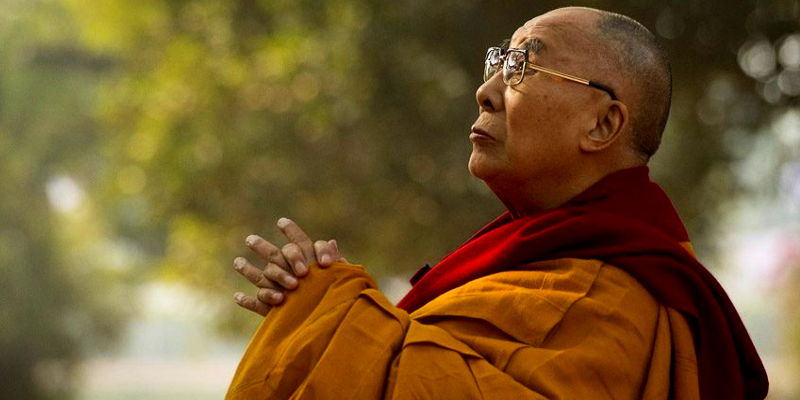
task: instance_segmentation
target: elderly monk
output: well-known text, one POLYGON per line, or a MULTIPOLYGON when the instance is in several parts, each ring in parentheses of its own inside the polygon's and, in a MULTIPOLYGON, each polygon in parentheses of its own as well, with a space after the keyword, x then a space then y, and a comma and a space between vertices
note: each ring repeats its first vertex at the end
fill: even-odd
POLYGON ((671 74, 665 54, 647 28, 627 17, 594 9, 564 8, 536 17, 517 30, 503 46, 489 49, 485 60, 484 83, 476 92, 480 113, 470 135, 473 146, 468 169, 497 195, 508 210, 435 266, 421 270, 412 279, 413 289, 395 306, 386 299, 363 267, 345 262, 333 241, 311 241, 293 222, 282 218, 278 224, 291 242, 281 249, 254 235, 246 242, 266 263, 264 271, 237 257, 235 267, 258 287, 255 299, 237 292, 237 303, 266 316, 244 355, 229 390, 227 399, 717 399, 763 399, 768 391, 766 373, 739 316, 721 286, 694 257, 683 225, 666 194, 648 178, 647 162, 658 147, 670 106, 671 74))

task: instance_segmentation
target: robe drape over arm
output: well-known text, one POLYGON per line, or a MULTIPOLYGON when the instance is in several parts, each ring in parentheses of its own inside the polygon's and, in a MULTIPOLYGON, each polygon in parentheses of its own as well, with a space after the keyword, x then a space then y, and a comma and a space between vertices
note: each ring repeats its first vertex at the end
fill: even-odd
POLYGON ((286 299, 285 304, 271 311, 253 338, 228 392, 228 399, 419 399, 423 398, 492 399, 702 399, 762 400, 768 393, 767 374, 746 329, 724 289, 692 253, 687 231, 663 189, 649 179, 649 170, 642 166, 612 173, 559 207, 516 219, 506 213, 495 219, 435 266, 416 273, 411 291, 395 306, 388 302, 362 267, 340 263, 324 271, 316 267, 286 299))
POLYGON ((322 270, 314 264, 297 289, 288 294, 284 303, 270 312, 253 337, 230 386, 227 399, 553 399, 693 399, 698 398, 697 374, 691 333, 681 315, 659 304, 635 279, 619 269, 596 260, 564 259, 532 263, 519 269, 492 274, 445 293, 411 314, 392 305, 377 288, 373 278, 360 266, 339 263, 322 270))

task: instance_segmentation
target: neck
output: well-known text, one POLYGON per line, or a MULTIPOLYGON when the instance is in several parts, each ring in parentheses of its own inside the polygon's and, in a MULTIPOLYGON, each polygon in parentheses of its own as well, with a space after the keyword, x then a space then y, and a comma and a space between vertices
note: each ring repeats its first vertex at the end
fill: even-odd
POLYGON ((518 219, 546 210, 555 208, 581 193, 601 178, 591 179, 582 178, 567 181, 563 181, 548 190, 542 190, 544 185, 526 185, 522 187, 518 186, 514 189, 510 190, 503 190, 503 188, 498 188, 490 187, 507 209, 514 219, 518 219))
POLYGON ((522 218, 546 210, 555 208, 577 196, 609 174, 625 168, 584 168, 578 173, 566 176, 555 176, 549 179, 521 182, 514 182, 504 185, 488 185, 505 206, 514 219, 522 218))

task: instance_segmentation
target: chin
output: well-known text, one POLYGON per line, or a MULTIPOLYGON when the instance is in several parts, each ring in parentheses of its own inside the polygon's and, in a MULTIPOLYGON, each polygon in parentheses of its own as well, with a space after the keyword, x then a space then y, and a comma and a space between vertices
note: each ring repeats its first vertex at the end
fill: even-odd
POLYGON ((480 179, 484 181, 490 180, 494 175, 495 177, 497 171, 485 162, 487 160, 482 160, 480 156, 477 156, 473 153, 469 160, 468 167, 470 174, 476 178, 480 179))

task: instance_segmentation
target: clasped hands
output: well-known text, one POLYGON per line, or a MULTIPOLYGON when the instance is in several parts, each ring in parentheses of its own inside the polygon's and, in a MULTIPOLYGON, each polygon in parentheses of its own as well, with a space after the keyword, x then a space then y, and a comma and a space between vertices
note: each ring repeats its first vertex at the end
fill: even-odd
POLYGON ((243 257, 237 257, 234 261, 234 268, 257 288, 254 297, 248 296, 241 292, 234 293, 234 299, 238 305, 248 310, 264 316, 274 307, 283 302, 287 291, 297 288, 300 279, 308 273, 308 264, 316 260, 320 268, 326 268, 338 261, 347 262, 340 254, 335 240, 326 241, 320 240, 314 242, 292 221, 286 218, 280 218, 277 223, 278 227, 288 239, 289 243, 280 248, 256 235, 249 235, 245 241, 247 245, 265 264, 263 270, 255 266, 243 257))

